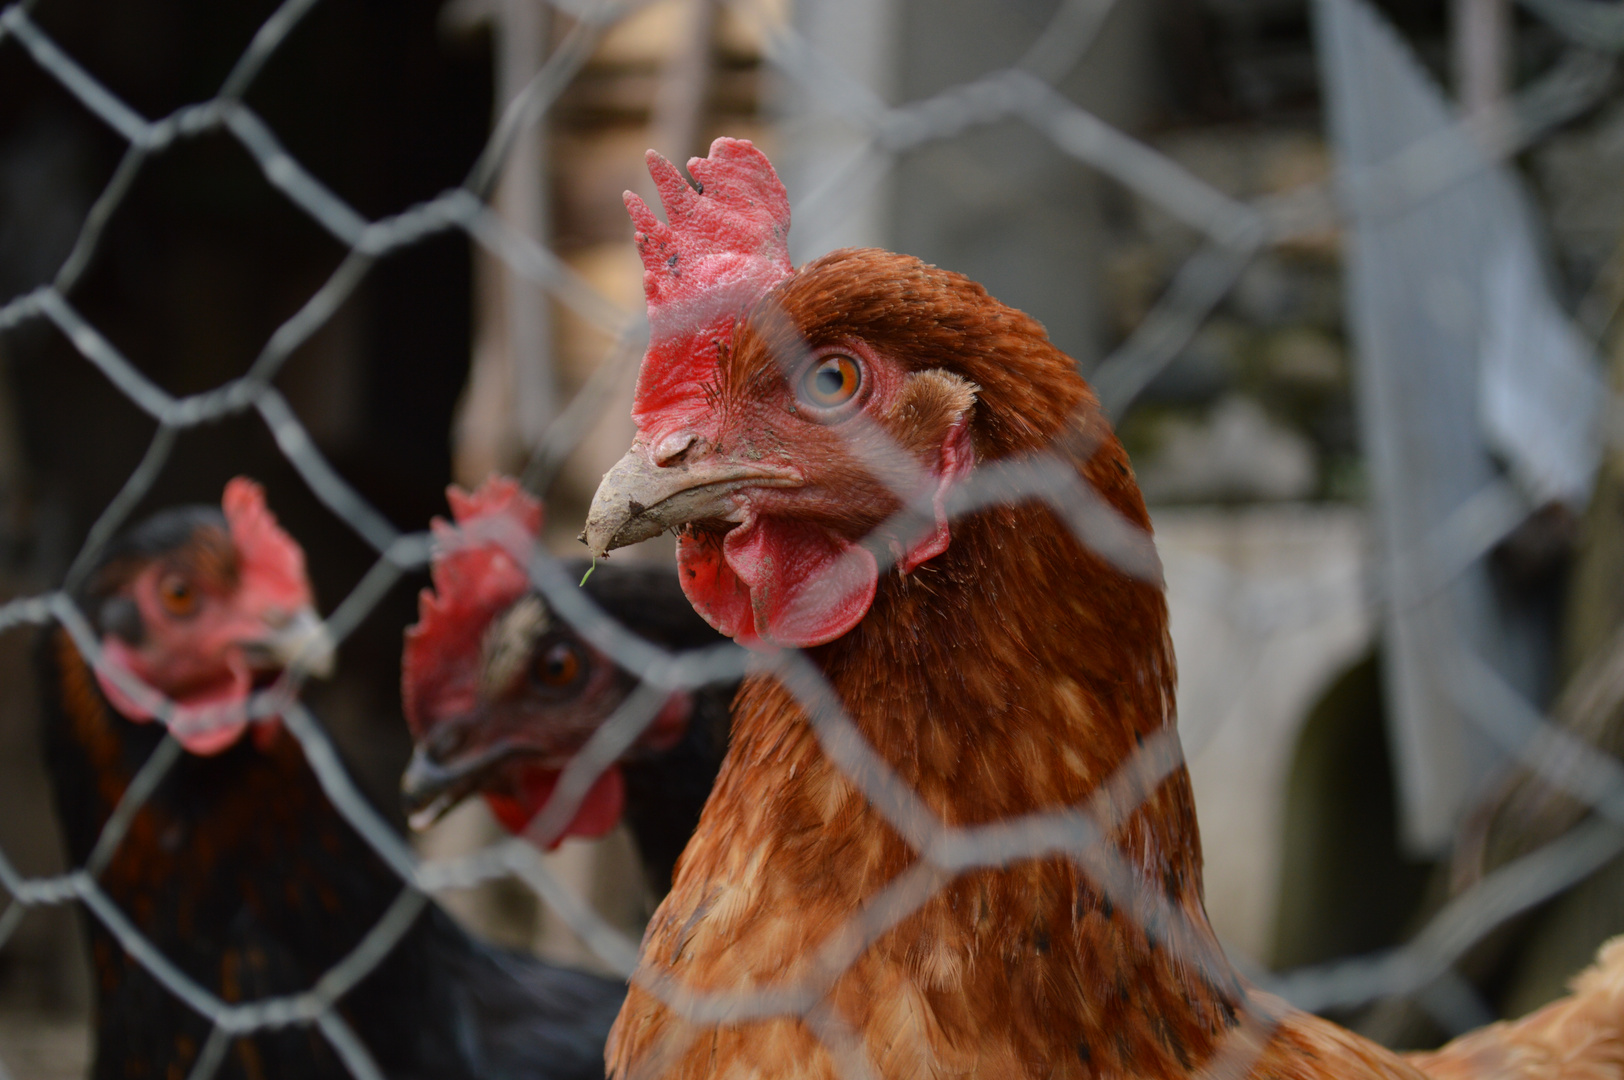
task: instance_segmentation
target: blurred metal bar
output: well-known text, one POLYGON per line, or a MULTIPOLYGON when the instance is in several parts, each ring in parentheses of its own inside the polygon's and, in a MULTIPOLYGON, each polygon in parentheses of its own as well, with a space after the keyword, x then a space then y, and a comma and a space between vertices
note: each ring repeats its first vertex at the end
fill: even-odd
MULTIPOLYGON (((842 94, 859 96, 870 108, 891 103, 897 91, 900 11, 898 0, 828 0, 822 3, 795 4, 793 12, 794 25, 804 42, 814 49, 816 62, 838 65, 842 94)), ((850 164, 872 152, 869 133, 851 122, 845 111, 827 97, 805 93, 788 78, 781 77, 778 103, 782 113, 780 171, 792 199, 799 201, 845 172, 850 164)), ((892 177, 888 169, 883 176, 865 184, 842 182, 842 195, 817 216, 799 218, 791 236, 791 256, 796 264, 839 247, 889 245, 892 177)))
POLYGON ((1457 98, 1468 117, 1502 102, 1508 93, 1510 76, 1512 30, 1509 0, 1452 0, 1451 23, 1453 66, 1457 98))
MULTIPOLYGON (((528 450, 539 443, 555 411, 555 388, 552 367, 552 314, 544 292, 505 261, 481 253, 476 255, 474 348, 469 380, 455 425, 454 473, 463 484, 476 484, 491 471, 515 469, 528 450)), ((500 0, 489 5, 456 10, 459 27, 483 18, 494 32, 496 65, 494 115, 500 117, 511 102, 523 94, 542 67, 551 11, 544 0, 500 0)), ((525 124, 515 132, 491 201, 497 216, 515 233, 545 248, 549 232, 546 140, 540 124, 525 124)))
POLYGON ((657 89, 651 117, 651 137, 654 148, 684 168, 689 157, 702 153, 704 111, 710 85, 718 7, 717 0, 690 0, 685 37, 668 60, 657 89))
MULTIPOLYGON (((516 424, 521 444, 528 449, 537 443, 554 411, 554 389, 551 365, 551 316, 546 297, 524 278, 504 266, 502 273, 507 308, 505 321, 514 370, 516 424)), ((518 232, 545 245, 549 230, 546 146, 543 130, 533 124, 521 132, 495 195, 498 213, 518 232)), ((503 0, 498 17, 498 85, 503 104, 520 94, 542 66, 545 35, 549 25, 549 8, 540 0, 503 0)))

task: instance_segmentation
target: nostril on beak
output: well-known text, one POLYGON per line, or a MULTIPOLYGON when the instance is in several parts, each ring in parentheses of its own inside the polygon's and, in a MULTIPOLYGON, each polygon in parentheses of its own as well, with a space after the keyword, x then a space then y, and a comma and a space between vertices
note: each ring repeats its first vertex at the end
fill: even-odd
POLYGON ((654 448, 653 459, 655 464, 662 468, 681 465, 701 441, 697 434, 690 432, 680 432, 665 438, 654 448))
POLYGON ((446 722, 430 733, 426 739, 420 741, 418 749, 428 760, 437 764, 452 757, 462 748, 467 739, 467 729, 464 725, 446 722))

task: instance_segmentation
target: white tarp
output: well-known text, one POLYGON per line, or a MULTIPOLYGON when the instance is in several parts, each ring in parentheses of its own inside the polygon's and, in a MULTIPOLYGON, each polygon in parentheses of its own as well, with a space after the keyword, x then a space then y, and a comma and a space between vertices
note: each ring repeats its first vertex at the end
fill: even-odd
POLYGON ((1347 305, 1357 352, 1358 407, 1375 524, 1388 710, 1407 842, 1414 850, 1435 852, 1447 843, 1465 802, 1501 757, 1458 707, 1464 696, 1451 683, 1463 653, 1475 654, 1527 693, 1540 683, 1539 640, 1527 614, 1500 596, 1481 555, 1528 510, 1557 498, 1579 507, 1587 497, 1599 454, 1597 434, 1604 394, 1592 354, 1550 295, 1530 206, 1511 171, 1484 158, 1440 88, 1366 0, 1315 0, 1316 35, 1347 230, 1347 305))

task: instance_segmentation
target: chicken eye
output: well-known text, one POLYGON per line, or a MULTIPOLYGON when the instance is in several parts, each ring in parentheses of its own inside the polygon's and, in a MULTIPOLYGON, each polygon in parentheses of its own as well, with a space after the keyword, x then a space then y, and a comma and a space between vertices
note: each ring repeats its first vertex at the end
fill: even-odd
POLYGON ((532 677, 539 685, 550 688, 563 688, 573 683, 579 675, 583 666, 581 655, 575 646, 566 642, 558 642, 541 651, 533 664, 532 677))
POLYGON ((856 359, 842 354, 834 354, 825 357, 808 369, 801 382, 801 396, 807 404, 820 409, 829 409, 845 404, 854 398, 861 386, 862 374, 856 359))
POLYGON ((161 580, 158 591, 160 603, 166 612, 176 617, 185 617, 194 613, 198 602, 196 593, 189 581, 181 575, 171 575, 161 580))

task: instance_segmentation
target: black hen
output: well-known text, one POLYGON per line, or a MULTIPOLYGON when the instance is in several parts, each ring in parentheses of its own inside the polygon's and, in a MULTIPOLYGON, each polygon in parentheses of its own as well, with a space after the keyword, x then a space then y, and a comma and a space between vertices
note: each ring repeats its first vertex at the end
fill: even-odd
MULTIPOLYGON (((625 816, 652 885, 661 896, 669 889, 676 861, 692 834, 711 791, 727 748, 732 702, 739 684, 735 681, 706 685, 689 696, 691 710, 680 738, 667 749, 637 748, 623 761, 626 786, 625 816)), ((668 566, 601 564, 588 579, 585 588, 604 610, 641 637, 673 650, 695 649, 726 640, 697 615, 668 566)))
MULTIPOLYGON (((297 742, 275 722, 250 725, 238 719, 176 734, 188 748, 140 810, 98 880, 108 898, 181 972, 229 1003, 304 992, 362 941, 401 893, 402 883, 328 801, 297 742)), ((79 597, 108 656, 182 705, 230 709, 298 654, 309 669, 328 661, 304 577, 302 552, 273 522, 255 485, 233 480, 222 513, 207 507, 162 512, 115 544, 79 597)), ((430 902, 383 961, 339 1000, 337 1011, 391 1078, 602 1078, 602 1045, 624 994, 624 984, 486 947, 471 938, 430 902)), ((85 865, 115 805, 164 735, 125 691, 91 670, 64 631, 45 635, 40 652, 48 760, 73 865, 85 865)), ((210 1033, 211 1025, 159 983, 96 918, 87 917, 96 983, 96 1079, 187 1076, 210 1033)), ((245 1036, 231 1044, 218 1075, 227 1077, 348 1077, 350 1073, 325 1037, 310 1024, 294 1024, 245 1036)))
MULTIPOLYGON (((449 492, 456 526, 437 522, 440 544, 433 566, 434 588, 422 594, 420 622, 410 630, 403 666, 403 706, 419 744, 402 786, 407 804, 419 821, 431 819, 474 791, 482 792, 505 827, 520 833, 546 803, 565 764, 636 688, 638 679, 573 631, 532 587, 517 558, 540 532, 542 508, 510 480, 494 477, 475 493, 449 492)), ((640 738, 596 783, 559 835, 600 836, 624 814, 655 893, 667 892, 677 858, 693 832, 726 750, 735 681, 672 694, 640 738)), ((584 581, 586 594, 627 629, 658 646, 678 652, 718 645, 725 640, 695 613, 668 567, 617 563, 598 566, 584 581)), ((584 562, 567 567, 577 577, 589 568, 584 562)))

